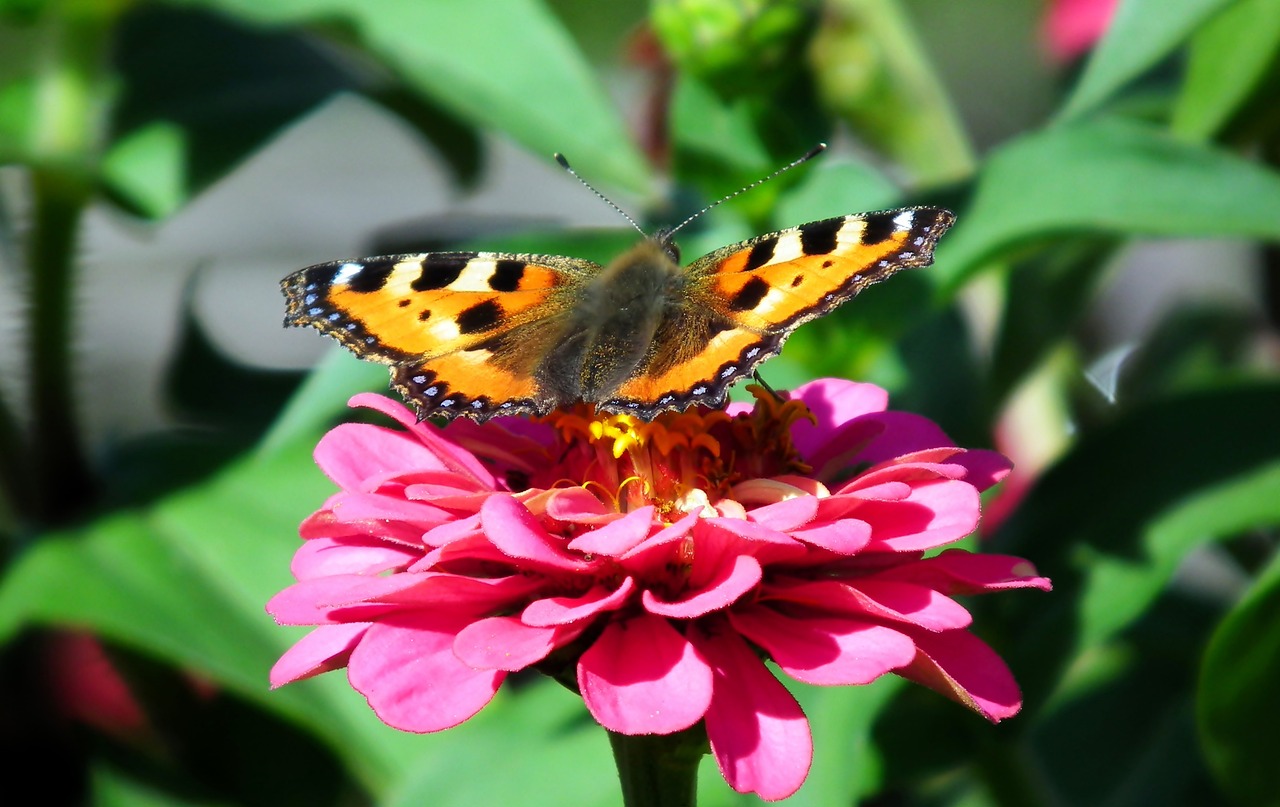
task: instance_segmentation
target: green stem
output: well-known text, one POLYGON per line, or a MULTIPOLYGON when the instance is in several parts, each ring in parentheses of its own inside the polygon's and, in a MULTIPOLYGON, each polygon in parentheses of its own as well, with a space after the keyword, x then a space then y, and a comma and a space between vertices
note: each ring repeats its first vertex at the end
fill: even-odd
POLYGON ((30 276, 31 314, 28 342, 31 417, 30 460, 33 494, 23 514, 43 524, 66 519, 82 509, 92 496, 93 480, 78 429, 74 403, 79 388, 73 355, 74 285, 77 239, 82 216, 92 197, 102 127, 108 41, 115 12, 111 3, 71 3, 52 6, 38 27, 43 46, 36 76, 35 122, 31 131, 31 226, 26 247, 26 265, 30 276))
POLYGON ((685 731, 670 735, 626 735, 608 732, 623 792, 623 802, 626 807, 692 807, 696 802, 696 785, 698 765, 706 750, 705 734, 700 725, 685 731))

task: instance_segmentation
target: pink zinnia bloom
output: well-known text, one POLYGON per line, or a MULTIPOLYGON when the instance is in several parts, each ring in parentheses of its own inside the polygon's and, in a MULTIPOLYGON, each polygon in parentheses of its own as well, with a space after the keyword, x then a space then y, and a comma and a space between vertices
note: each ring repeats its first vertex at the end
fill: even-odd
POLYGON ((337 426, 316 447, 316 462, 341 489, 300 526, 304 542, 291 567, 298 581, 271 600, 267 608, 281 624, 318 626, 277 661, 270 678, 276 686, 344 666, 352 683, 386 724, 412 732, 433 732, 463 723, 488 703, 508 673, 533 666, 575 686, 595 720, 621 735, 670 734, 702 723, 723 776, 736 790, 778 800, 799 789, 812 759, 807 718, 761 656, 797 680, 820 685, 865 684, 891 672, 930 687, 997 722, 1018 712, 1022 698, 1009 669, 988 646, 969 632, 970 613, 950 597, 1026 587, 1050 588, 1024 559, 954 550, 925 554, 973 533, 979 522, 979 493, 1006 475, 1010 464, 996 452, 957 449, 931 420, 886 409, 887 393, 872 385, 826 380, 803 386, 783 401, 762 393, 756 405, 665 414, 650 425, 627 416, 559 413, 539 422, 510 419, 435 427, 383 396, 360 394, 351 403, 379 411, 401 424, 403 431, 356 423, 337 426))
POLYGON ((1088 51, 1105 34, 1119 0, 1053 0, 1043 23, 1042 35, 1050 55, 1060 61, 1069 61, 1088 51))

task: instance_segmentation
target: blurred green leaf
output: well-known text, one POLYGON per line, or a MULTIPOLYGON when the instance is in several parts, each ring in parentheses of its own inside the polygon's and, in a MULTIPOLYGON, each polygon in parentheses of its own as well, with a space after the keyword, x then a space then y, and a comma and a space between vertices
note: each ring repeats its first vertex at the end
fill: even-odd
POLYGON ((1068 659, 1116 634, 1136 618, 1155 600, 1186 553, 1205 542, 1280 519, 1280 441, 1275 440, 1275 412, 1280 411, 1280 385, 1273 383, 1199 392, 1134 408, 1086 435, 1072 450, 1042 476, 992 541, 992 550, 1025 556, 1055 582, 1051 605, 1014 615, 1007 631, 1022 638, 1008 661, 1033 680, 1027 691, 1045 693, 1068 659))
POLYGON ((28 622, 85 627, 108 638, 199 673, 250 700, 307 727, 346 760, 355 775, 373 792, 383 792, 406 770, 417 749, 411 739, 382 725, 339 675, 270 692, 266 675, 272 663, 303 631, 277 627, 263 609, 266 600, 291 581, 288 570, 299 521, 333 490, 310 463, 309 446, 297 444, 268 458, 244 461, 209 483, 174 496, 147 510, 117 513, 76 532, 45 536, 14 564, 0 586, 0 637, 7 638, 28 622))
POLYGON ((359 4, 336 0, 284 0, 267 4, 252 0, 174 0, 218 10, 262 25, 341 23, 350 26, 360 43, 411 87, 466 121, 505 133, 537 153, 565 152, 579 172, 596 182, 611 183, 633 192, 650 193, 652 177, 618 114, 582 54, 555 17, 540 0, 494 0, 481 6, 464 0, 434 0, 430 2, 402 2, 398 0, 365 0, 359 4))
POLYGON ((1270 71, 1277 69, 1277 52, 1280 47, 1280 0, 1238 0, 1199 31, 1192 42, 1186 78, 1173 111, 1172 130, 1183 136, 1198 140, 1212 137, 1223 129, 1251 96, 1259 91, 1261 83, 1270 71))
MULTIPOLYGON (((1280 713, 1280 595, 1280 557, 1279 553, 1238 605, 1217 628, 1206 652, 1197 690, 1200 728, 1207 758, 1221 786, 1241 804, 1268 807, 1280 803, 1280 779, 1275 776, 1275 761, 1280 758, 1280 734, 1276 730, 1274 716, 1280 713)), ((1277 496, 1274 489, 1257 491, 1259 495, 1277 496)))
POLYGON ((580 698, 549 679, 539 677, 513 695, 503 691, 487 708, 462 726, 422 740, 432 742, 434 753, 424 754, 400 788, 386 801, 384 807, 416 807, 427 804, 437 807, 468 807, 478 805, 558 804, 606 807, 619 802, 619 784, 606 731, 589 718, 580 698), (494 775, 495 760, 501 760, 501 775, 494 775))
POLYGON ((818 91, 828 107, 845 119, 861 137, 900 163, 921 183, 937 183, 959 179, 971 173, 976 160, 961 122, 904 9, 899 0, 834 0, 825 4, 823 21, 810 47, 810 59, 818 91))
POLYGON ((1233 0, 1121 0, 1103 38, 1094 50, 1077 85, 1059 113, 1061 119, 1071 119, 1094 109, 1126 84, 1164 59, 1213 14, 1228 6, 1233 0))
POLYGON ((1013 141, 994 152, 981 171, 970 209, 960 217, 954 232, 939 244, 936 269, 930 273, 948 296, 987 261, 1017 246, 1064 234, 1095 233, 1189 237, 1241 237, 1280 241, 1280 173, 1217 148, 1180 141, 1154 127, 1111 119, 1054 127, 1013 141))
POLYGON ((150 5, 139 6, 126 16, 116 32, 116 66, 122 79, 120 95, 112 110, 115 139, 103 160, 104 179, 117 198, 137 213, 156 219, 171 214, 190 197, 214 182, 284 128, 338 92, 356 90, 365 82, 298 33, 282 29, 269 31, 242 25, 225 16, 200 10, 150 5))
POLYGON ((1114 248, 1113 239, 1079 237, 1061 240, 1060 246, 1048 247, 1011 268, 989 378, 986 385, 987 405, 992 413, 1010 392, 1076 324, 1090 300, 1099 278, 1109 266, 1107 258, 1114 248))

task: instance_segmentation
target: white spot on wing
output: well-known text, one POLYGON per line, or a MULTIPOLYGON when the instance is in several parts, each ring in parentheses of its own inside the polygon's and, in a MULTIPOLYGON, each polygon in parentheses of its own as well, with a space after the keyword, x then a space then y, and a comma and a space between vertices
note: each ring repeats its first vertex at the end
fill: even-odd
POLYGON ((893 220, 898 231, 909 230, 914 222, 914 211, 910 210, 902 210, 893 220))
POLYGON ((786 262, 802 257, 804 253, 800 233, 796 231, 785 234, 779 237, 774 249, 772 256, 766 265, 786 262))
POLYGON ((359 263, 349 262, 341 265, 336 273, 332 282, 335 285, 346 285, 359 274, 365 267, 359 263))

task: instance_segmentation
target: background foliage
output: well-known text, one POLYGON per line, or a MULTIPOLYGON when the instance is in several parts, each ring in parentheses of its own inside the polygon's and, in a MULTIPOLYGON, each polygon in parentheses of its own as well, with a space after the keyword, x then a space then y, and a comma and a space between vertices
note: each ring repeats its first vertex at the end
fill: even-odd
MULTIPOLYGON (((1049 7, 1025 0, 654 1, 599 4, 574 0, 169 0, 2 0, 0 14, 0 267, 7 329, 0 427, 0 680, 0 759, 10 783, 29 779, 33 764, 57 764, 44 804, 615 804, 617 789, 605 738, 571 695, 544 681, 520 681, 468 725, 436 736, 405 736, 381 725, 338 673, 269 693, 266 670, 299 633, 274 626, 261 606, 287 582, 298 522, 330 492, 308 451, 354 390, 383 387, 384 372, 335 353, 308 376, 241 365, 220 354, 185 308, 179 340, 165 346, 164 403, 172 417, 141 436, 115 437, 75 342, 97 300, 82 293, 85 215, 100 210, 141 229, 176 217, 294 126, 339 97, 360 96, 427 143, 462 196, 487 174, 495 142, 513 142, 540 158, 561 150, 593 184, 631 201, 650 224, 670 223, 829 139, 833 154, 707 214, 683 238, 685 255, 812 218, 909 203, 947 204, 960 216, 930 269, 901 276, 799 332, 764 374, 778 387, 821 374, 871 380, 891 388, 895 406, 932 416, 962 445, 996 445, 1019 464, 988 507, 987 547, 1028 557, 1056 583, 1053 594, 1009 594, 976 604, 978 630, 1005 655, 1026 692, 1024 713, 994 728, 934 694, 890 680, 846 691, 795 687, 815 727, 816 765, 793 804, 1041 805, 1279 805, 1280 633, 1280 346, 1279 1, 1267 0, 1123 0, 1091 54, 1051 59, 1039 26, 1049 7), (1136 326, 1133 315, 1182 279, 1234 282, 1234 294, 1208 294, 1201 283, 1136 326), (87 411, 107 426, 86 430, 87 411)), ((555 224, 495 233, 482 244, 607 258, 635 233, 567 231, 555 224)), ((704 765, 702 804, 742 802, 704 765)), ((533 186, 522 203, 545 216, 533 186)), ((281 261, 271 280, 299 267, 281 261)))

